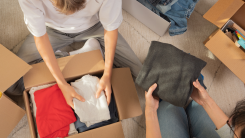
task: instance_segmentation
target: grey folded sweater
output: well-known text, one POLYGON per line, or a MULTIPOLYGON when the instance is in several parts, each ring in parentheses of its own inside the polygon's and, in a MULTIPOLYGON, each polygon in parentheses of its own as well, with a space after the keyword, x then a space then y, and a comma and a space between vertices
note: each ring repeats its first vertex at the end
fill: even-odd
POLYGON ((170 44, 163 43, 155 41, 152 41, 147 57, 140 72, 136 79, 136 84, 140 85, 146 92, 152 84, 157 83, 158 85, 153 94, 153 95, 157 96, 163 100, 177 106, 184 107, 186 104, 193 90, 193 82, 197 79, 200 74, 201 70, 206 66, 206 62, 182 51, 170 44))

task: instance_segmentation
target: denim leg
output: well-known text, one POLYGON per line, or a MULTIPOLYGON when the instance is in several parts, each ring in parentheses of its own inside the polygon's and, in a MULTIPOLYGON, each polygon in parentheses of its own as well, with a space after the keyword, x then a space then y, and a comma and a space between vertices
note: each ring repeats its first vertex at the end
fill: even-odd
POLYGON ((184 109, 182 107, 178 107, 171 104, 165 101, 161 101, 159 104, 159 107, 157 111, 159 122, 161 134, 163 138, 189 138, 189 133, 187 116, 184 109))
POLYGON ((186 112, 189 117, 191 126, 190 124, 190 126, 192 131, 192 136, 198 138, 220 138, 216 131, 215 132, 216 127, 206 112, 203 107, 194 101, 192 101, 188 106, 186 109, 186 112))

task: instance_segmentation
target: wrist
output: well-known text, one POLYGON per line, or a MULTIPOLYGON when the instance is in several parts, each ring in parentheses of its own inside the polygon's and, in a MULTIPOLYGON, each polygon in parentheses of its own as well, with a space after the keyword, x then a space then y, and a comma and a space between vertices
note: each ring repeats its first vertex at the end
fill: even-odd
POLYGON ((61 86, 69 84, 64 80, 58 80, 57 82, 58 86, 61 86))
POLYGON ((146 108, 145 110, 145 114, 146 120, 153 120, 157 119, 157 111, 151 110, 153 109, 148 109, 146 108))
POLYGON ((209 96, 203 100, 203 105, 202 105, 204 108, 208 106, 211 107, 214 102, 214 100, 209 96))

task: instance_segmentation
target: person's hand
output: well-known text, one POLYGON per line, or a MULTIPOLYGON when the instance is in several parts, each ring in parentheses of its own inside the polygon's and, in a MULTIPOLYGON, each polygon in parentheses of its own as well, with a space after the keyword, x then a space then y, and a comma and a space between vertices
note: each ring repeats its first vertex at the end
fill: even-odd
POLYGON ((112 94, 111 89, 111 84, 110 77, 108 76, 103 75, 101 79, 100 80, 98 89, 96 93, 96 98, 100 98, 99 97, 102 91, 104 91, 107 101, 108 106, 111 100, 111 92, 112 94))
POLYGON ((65 84, 58 84, 58 85, 61 90, 66 101, 68 105, 72 107, 74 110, 73 98, 75 98, 83 102, 86 100, 82 97, 82 96, 77 93, 76 92, 73 87, 72 87, 67 83, 63 83, 65 84))
POLYGON ((191 98, 196 102, 201 105, 204 105, 205 103, 210 97, 206 90, 205 90, 203 86, 202 87, 198 80, 197 80, 193 82, 194 87, 193 91, 191 95, 191 98))
POLYGON ((156 112, 159 106, 159 98, 153 96, 152 94, 155 89, 156 89, 157 85, 156 83, 154 84, 149 88, 148 92, 145 92, 145 101, 146 99, 145 106, 145 111, 148 112, 156 112))

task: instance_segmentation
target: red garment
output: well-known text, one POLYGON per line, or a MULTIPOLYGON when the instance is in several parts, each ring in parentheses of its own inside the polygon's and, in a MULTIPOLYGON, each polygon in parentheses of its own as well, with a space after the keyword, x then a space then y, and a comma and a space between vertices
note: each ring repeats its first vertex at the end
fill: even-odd
POLYGON ((73 111, 69 105, 67 104, 65 99, 62 93, 57 84, 50 87, 36 91, 34 94, 34 101, 35 99, 37 109, 36 114, 36 121, 38 132, 41 138, 49 138, 64 137, 68 137, 69 127, 70 124, 75 122, 76 118, 73 111))

